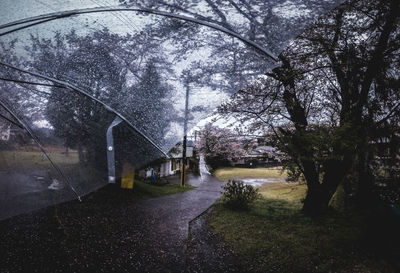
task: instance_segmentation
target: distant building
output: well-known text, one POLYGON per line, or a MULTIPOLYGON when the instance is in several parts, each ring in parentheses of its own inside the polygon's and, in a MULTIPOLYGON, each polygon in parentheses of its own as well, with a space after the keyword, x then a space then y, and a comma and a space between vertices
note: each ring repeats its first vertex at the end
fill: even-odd
MULTIPOLYGON (((140 172, 139 175, 146 178, 154 176, 154 173, 160 177, 164 177, 175 174, 180 171, 181 163, 183 156, 183 146, 180 141, 169 153, 169 158, 165 158, 154 162, 149 166, 140 172)), ((194 144, 192 140, 188 140, 186 150, 186 169, 190 168, 190 158, 194 157, 194 144)))
POLYGON ((280 155, 274 147, 270 146, 261 146, 253 145, 253 148, 249 149, 243 156, 236 158, 230 158, 229 160, 232 166, 243 166, 247 167, 266 166, 280 164, 282 159, 280 155))
MULTIPOLYGON (((169 154, 170 158, 165 160, 165 162, 164 162, 160 165, 159 170, 160 177, 163 177, 175 174, 180 170, 181 166, 181 162, 183 158, 183 146, 181 142, 175 146, 175 147, 169 154)), ((190 166, 190 160, 194 155, 194 145, 193 141, 189 140, 187 141, 186 150, 186 168, 188 169, 190 166)))

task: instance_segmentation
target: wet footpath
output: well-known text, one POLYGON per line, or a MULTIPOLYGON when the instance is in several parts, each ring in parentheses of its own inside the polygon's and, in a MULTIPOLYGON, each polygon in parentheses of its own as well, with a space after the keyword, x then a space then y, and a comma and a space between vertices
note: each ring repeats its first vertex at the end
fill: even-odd
POLYGON ((90 195, 81 203, 73 201, 11 218, 0 222, 0 254, 2 258, 0 272, 199 272, 233 272, 237 271, 235 255, 208 227, 205 211, 221 196, 221 182, 210 175, 203 173, 201 177, 190 176, 187 181, 198 188, 187 192, 139 201, 134 201, 122 198, 106 198, 102 196, 90 195))

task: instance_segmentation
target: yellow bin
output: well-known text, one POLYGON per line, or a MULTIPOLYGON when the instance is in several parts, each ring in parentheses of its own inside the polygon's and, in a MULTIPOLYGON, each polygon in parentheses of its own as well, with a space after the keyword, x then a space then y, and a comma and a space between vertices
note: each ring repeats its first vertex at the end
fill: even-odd
POLYGON ((135 171, 132 165, 128 163, 125 163, 123 166, 122 176, 121 183, 121 188, 129 189, 133 189, 135 171))

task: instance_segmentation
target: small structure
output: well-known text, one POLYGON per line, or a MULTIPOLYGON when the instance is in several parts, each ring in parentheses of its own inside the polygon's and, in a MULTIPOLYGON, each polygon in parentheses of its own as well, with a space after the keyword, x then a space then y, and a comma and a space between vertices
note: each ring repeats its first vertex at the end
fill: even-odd
MULTIPOLYGON (((170 158, 165 160, 160 166, 160 173, 159 171, 160 177, 163 177, 175 174, 179 171, 181 166, 181 162, 183 158, 183 146, 181 142, 180 142, 169 152, 170 158)), ((187 141, 186 152, 186 169, 190 168, 190 158, 194 157, 194 145, 193 141, 189 140, 187 141)))
MULTIPOLYGON (((139 172, 140 176, 145 178, 149 177, 153 177, 155 174, 160 177, 164 177, 176 174, 180 171, 181 163, 183 155, 183 146, 180 141, 175 147, 170 150, 169 154, 170 158, 164 158, 160 160, 157 160, 139 172)), ((193 141, 188 140, 186 150, 186 167, 188 170, 191 166, 190 158, 193 158, 195 154, 194 151, 194 145, 193 141)))
POLYGON ((268 146, 257 146, 247 151, 246 154, 238 158, 233 158, 229 159, 232 166, 244 166, 248 167, 267 166, 276 165, 281 163, 281 159, 277 151, 274 147, 268 146))

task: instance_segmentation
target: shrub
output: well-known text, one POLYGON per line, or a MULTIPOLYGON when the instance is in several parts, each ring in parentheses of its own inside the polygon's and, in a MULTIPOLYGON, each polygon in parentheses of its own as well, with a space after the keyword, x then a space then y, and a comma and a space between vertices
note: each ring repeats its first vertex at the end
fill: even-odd
POLYGON ((249 205, 259 197, 258 189, 254 188, 253 186, 244 184, 242 181, 229 180, 223 188, 223 193, 222 200, 227 207, 234 209, 248 209, 249 205))

